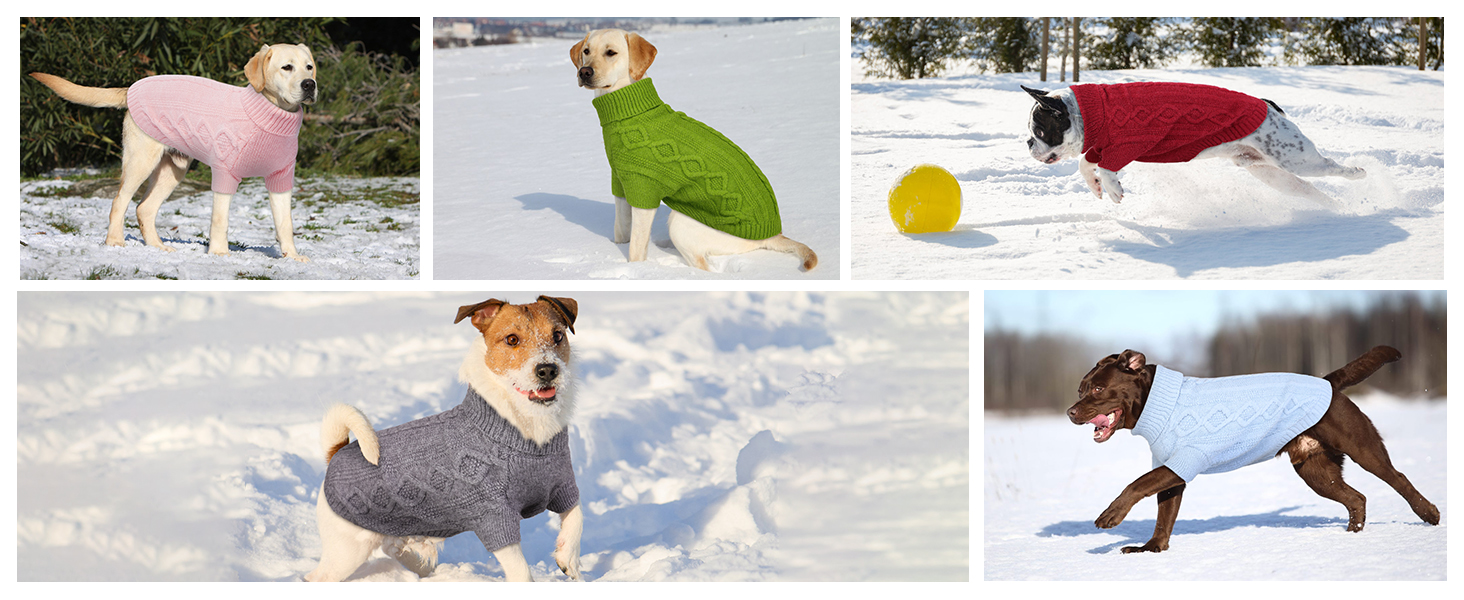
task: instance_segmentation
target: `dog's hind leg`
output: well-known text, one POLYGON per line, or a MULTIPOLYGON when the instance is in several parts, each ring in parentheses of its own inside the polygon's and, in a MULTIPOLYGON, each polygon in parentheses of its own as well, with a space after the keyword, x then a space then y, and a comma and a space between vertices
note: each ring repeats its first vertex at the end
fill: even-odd
POLYGON ((1317 189, 1312 184, 1281 168, 1273 165, 1260 156, 1256 150, 1248 147, 1242 147, 1238 154, 1232 156, 1232 161, 1238 166, 1244 167, 1254 176, 1274 189, 1288 195, 1306 198, 1330 210, 1337 210, 1343 207, 1339 202, 1317 189))
POLYGON ((150 187, 144 199, 137 208, 137 217, 144 240, 147 245, 172 252, 174 248, 163 244, 157 232, 155 220, 161 203, 172 193, 185 174, 191 160, 186 156, 173 152, 165 152, 150 178, 150 187))
POLYGON ((440 538, 431 538, 413 537, 411 538, 387 538, 382 545, 383 550, 394 558, 405 567, 417 574, 419 578, 425 578, 431 575, 437 566, 440 538))
POLYGON ((122 166, 120 176, 120 186, 109 213, 108 232, 104 243, 111 246, 125 246, 124 220, 126 210, 133 196, 143 183, 147 181, 163 156, 166 146, 150 138, 137 127, 129 113, 124 116, 122 166))
POLYGON ((330 508, 321 488, 317 504, 317 519, 322 545, 322 553, 320 562, 316 569, 304 577, 306 581, 317 582, 342 581, 354 573, 380 544, 384 536, 359 527, 335 514, 330 508))
POLYGON ((1344 166, 1320 154, 1314 143, 1301 132, 1299 128, 1280 112, 1271 107, 1267 118, 1260 127, 1247 138, 1283 169, 1296 175, 1307 177, 1335 176, 1350 179, 1360 179, 1366 177, 1366 172, 1360 168, 1344 166))
POLYGON ((1336 395, 1328 412, 1332 424, 1322 429, 1330 437, 1327 441, 1363 468, 1381 479, 1401 495, 1419 518, 1433 526, 1439 523, 1439 510, 1421 494, 1402 473, 1393 466, 1383 440, 1370 419, 1345 396, 1336 395))
POLYGON ((505 573, 505 580, 511 582, 532 582, 532 576, 519 543, 515 543, 491 552, 499 562, 505 573))
POLYGON ((1312 490, 1323 497, 1339 502, 1347 509, 1349 518, 1347 529, 1352 532, 1361 531, 1365 523, 1366 509, 1366 497, 1345 483, 1342 476, 1342 455, 1326 448, 1308 435, 1309 430, 1288 443, 1283 449, 1289 453, 1294 469, 1312 490))

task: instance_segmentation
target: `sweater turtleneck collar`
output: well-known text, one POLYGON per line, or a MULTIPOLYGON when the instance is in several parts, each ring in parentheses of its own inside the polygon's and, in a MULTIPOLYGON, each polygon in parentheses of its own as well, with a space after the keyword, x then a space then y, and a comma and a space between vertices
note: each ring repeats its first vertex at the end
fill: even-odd
POLYGON ((521 431, 497 412, 470 386, 461 405, 446 413, 451 418, 464 418, 475 425, 491 440, 501 445, 526 454, 543 456, 567 451, 567 428, 561 431, 542 446, 524 437, 521 431))
POLYGON ((663 105, 655 89, 651 79, 646 77, 626 87, 593 99, 593 105, 597 112, 602 127, 612 123, 634 117, 663 105))
POLYGON ((250 89, 246 92, 241 93, 241 100, 242 108, 252 122, 262 130, 276 135, 289 136, 296 135, 300 128, 303 118, 304 106, 302 105, 294 112, 284 110, 269 101, 265 96, 250 89))
POLYGON ((1179 398, 1184 378, 1182 373, 1156 365, 1154 378, 1142 412, 1132 431, 1134 435, 1142 436, 1153 445, 1157 442, 1175 409, 1179 398))

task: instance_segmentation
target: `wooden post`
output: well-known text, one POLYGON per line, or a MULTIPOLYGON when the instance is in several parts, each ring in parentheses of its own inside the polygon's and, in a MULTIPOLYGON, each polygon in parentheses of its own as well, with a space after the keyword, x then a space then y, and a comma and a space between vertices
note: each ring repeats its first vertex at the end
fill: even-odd
POLYGON ((1080 21, 1080 17, 1073 17, 1072 31, 1073 67, 1073 84, 1079 83, 1080 34, 1080 30, 1079 25, 1080 21))
POLYGON ((1428 35, 1428 29, 1427 18, 1421 17, 1418 18, 1419 26, 1419 42, 1418 65, 1418 70, 1422 71, 1425 70, 1426 62, 1428 35))
MULTIPOLYGON (((1047 82, 1047 68, 1049 48, 1050 24, 1050 17, 1043 17, 1041 20, 1043 30, 1042 33, 1041 68, 1040 81, 1047 82)), ((1422 59, 1420 59, 1420 68, 1422 68, 1422 59)))

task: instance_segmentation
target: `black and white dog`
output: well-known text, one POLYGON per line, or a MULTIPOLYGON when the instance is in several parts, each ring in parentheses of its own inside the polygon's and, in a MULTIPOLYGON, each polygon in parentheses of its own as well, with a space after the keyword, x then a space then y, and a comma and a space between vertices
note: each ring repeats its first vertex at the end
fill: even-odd
POLYGON ((1345 166, 1321 155, 1313 144, 1275 103, 1217 87, 1193 84, 1156 82, 1103 85, 1085 84, 1050 92, 1023 87, 1037 102, 1030 113, 1028 146, 1034 159, 1049 164, 1068 158, 1080 158, 1080 172, 1089 189, 1100 199, 1105 194, 1117 204, 1125 195, 1115 172, 1130 162, 1185 162, 1197 158, 1228 158, 1267 184, 1285 194, 1307 198, 1329 209, 1341 208, 1338 202, 1299 177, 1338 176, 1356 180, 1366 176, 1364 169, 1345 166))

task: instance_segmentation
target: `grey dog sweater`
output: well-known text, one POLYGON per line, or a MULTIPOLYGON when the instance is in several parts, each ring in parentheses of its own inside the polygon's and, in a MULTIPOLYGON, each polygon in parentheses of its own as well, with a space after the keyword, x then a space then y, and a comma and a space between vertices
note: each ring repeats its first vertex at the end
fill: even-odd
POLYGON ((462 404, 448 411, 379 431, 380 465, 369 464, 355 441, 342 448, 329 460, 323 492, 332 511, 360 527, 386 535, 447 537, 473 530, 489 552, 520 542, 519 521, 549 510, 560 514, 576 506, 579 499, 571 463, 567 431, 561 431, 542 447, 528 440, 470 388, 462 404))

